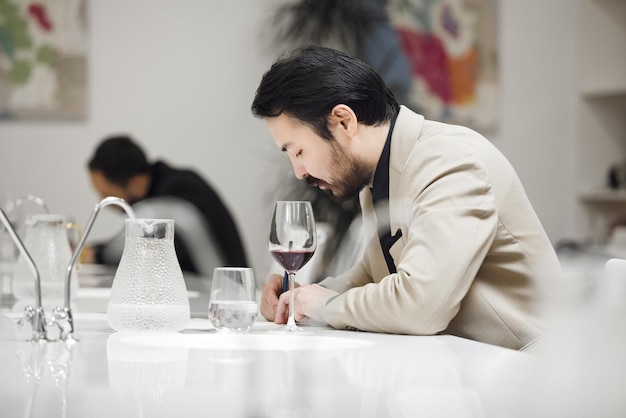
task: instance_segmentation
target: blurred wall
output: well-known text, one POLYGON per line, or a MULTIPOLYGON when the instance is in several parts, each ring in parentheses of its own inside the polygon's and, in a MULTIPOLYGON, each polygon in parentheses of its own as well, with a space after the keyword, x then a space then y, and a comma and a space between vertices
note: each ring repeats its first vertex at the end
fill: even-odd
MULTIPOLYGON (((263 0, 225 1, 193 0, 90 0, 89 100, 88 119, 76 122, 0 122, 0 193, 17 196, 29 193, 45 198, 53 212, 71 214, 78 222, 85 223, 98 199, 91 189, 85 165, 96 143, 110 133, 129 132, 144 145, 151 159, 163 158, 172 163, 197 169, 216 187, 232 210, 245 236, 245 244, 261 282, 271 261, 265 245, 273 196, 272 186, 283 157, 276 151, 263 123, 250 115, 249 107, 260 78, 278 52, 266 47, 266 16, 276 1, 263 0)), ((529 195, 553 242, 579 232, 573 208, 575 201, 572 164, 576 138, 576 22, 577 3, 570 0, 502 0, 500 26, 502 102, 501 124, 497 134, 487 135, 510 159, 518 171, 529 195)), ((92 232, 92 238, 109 235, 122 224, 107 210, 102 212, 92 232)))

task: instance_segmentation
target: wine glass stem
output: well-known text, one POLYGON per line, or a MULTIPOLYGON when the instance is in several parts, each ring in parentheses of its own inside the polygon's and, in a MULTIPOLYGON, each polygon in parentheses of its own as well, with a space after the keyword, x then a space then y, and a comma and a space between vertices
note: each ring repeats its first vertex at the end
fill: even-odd
POLYGON ((294 283, 295 273, 289 272, 288 275, 289 297, 290 295, 289 306, 289 313, 287 325, 290 326, 296 326, 294 314, 294 283))

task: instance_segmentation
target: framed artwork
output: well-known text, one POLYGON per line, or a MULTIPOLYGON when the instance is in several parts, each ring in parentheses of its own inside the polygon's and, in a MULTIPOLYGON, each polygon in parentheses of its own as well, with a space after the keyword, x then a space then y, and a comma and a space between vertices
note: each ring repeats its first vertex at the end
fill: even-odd
POLYGON ((0 0, 0 119, 9 120, 32 120, 81 119, 86 116, 87 22, 86 0, 50 0, 42 1, 10 0, 0 0))
POLYGON ((499 78, 497 38, 498 24, 498 0, 389 0, 387 5, 390 21, 399 38, 402 49, 409 61, 411 71, 412 85, 409 99, 412 106, 429 119, 468 126, 483 132, 497 129, 499 101, 499 78))

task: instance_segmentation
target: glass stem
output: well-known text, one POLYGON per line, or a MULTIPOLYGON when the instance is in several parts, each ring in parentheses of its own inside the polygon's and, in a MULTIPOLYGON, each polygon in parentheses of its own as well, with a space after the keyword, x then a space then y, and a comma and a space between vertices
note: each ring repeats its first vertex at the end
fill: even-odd
POLYGON ((288 282, 290 299, 289 302, 289 314, 288 319, 287 326, 296 326, 294 314, 294 283, 295 273, 289 272, 288 275, 288 282))

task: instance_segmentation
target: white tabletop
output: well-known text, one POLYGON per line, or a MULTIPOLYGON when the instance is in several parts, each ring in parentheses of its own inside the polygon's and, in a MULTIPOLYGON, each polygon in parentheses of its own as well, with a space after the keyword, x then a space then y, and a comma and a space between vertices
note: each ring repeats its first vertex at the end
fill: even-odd
MULTIPOLYGON (((116 333, 107 325, 106 312, 112 278, 110 271, 93 270, 82 276, 79 290, 72 300, 78 343, 71 346, 59 342, 37 343, 27 342, 32 330, 15 326, 24 308, 17 302, 3 299, 0 316, 0 417, 178 417, 368 417, 508 417, 626 417, 626 360, 626 309, 622 303, 609 303, 599 295, 575 300, 555 310, 539 354, 528 354, 451 336, 406 336, 335 330, 324 327, 307 327, 311 335, 291 338, 268 333, 275 325, 259 320, 251 332, 240 335, 218 334, 207 319, 209 280, 185 276, 193 316, 184 331, 165 335, 153 334, 135 335, 116 333)), ((613 294, 612 301, 624 300, 613 294)))
POLYGON ((38 343, 26 342, 30 330, 16 327, 16 314, 0 314, 0 357, 2 363, 0 403, 3 417, 207 417, 384 417, 407 416, 478 417, 493 416, 515 393, 510 392, 511 382, 522 376, 526 365, 534 359, 527 354, 450 336, 405 336, 334 330, 322 327, 307 327, 311 334, 303 336, 285 336, 268 333, 275 324, 259 321, 248 334, 218 334, 207 319, 194 318, 183 332, 167 334, 117 334, 107 326, 104 313, 76 313, 76 335, 80 341, 72 346, 59 342, 38 343))
POLYGON ((209 416, 230 417, 471 417, 510 416, 511 404, 520 401, 520 388, 535 358, 528 354, 451 336, 407 336, 336 330, 326 327, 305 326, 310 335, 298 336, 275 335, 269 332, 275 325, 260 319, 249 333, 225 334, 216 332, 208 319, 208 281, 195 277, 185 277, 193 317, 183 332, 168 334, 127 334, 114 332, 106 322, 106 310, 112 277, 106 272, 92 271, 87 275, 83 269, 79 290, 72 302, 77 343, 70 345, 60 342, 36 343, 26 341, 32 335, 29 326, 20 329, 16 324, 23 310, 18 301, 0 315, 0 417, 205 417, 209 416))

